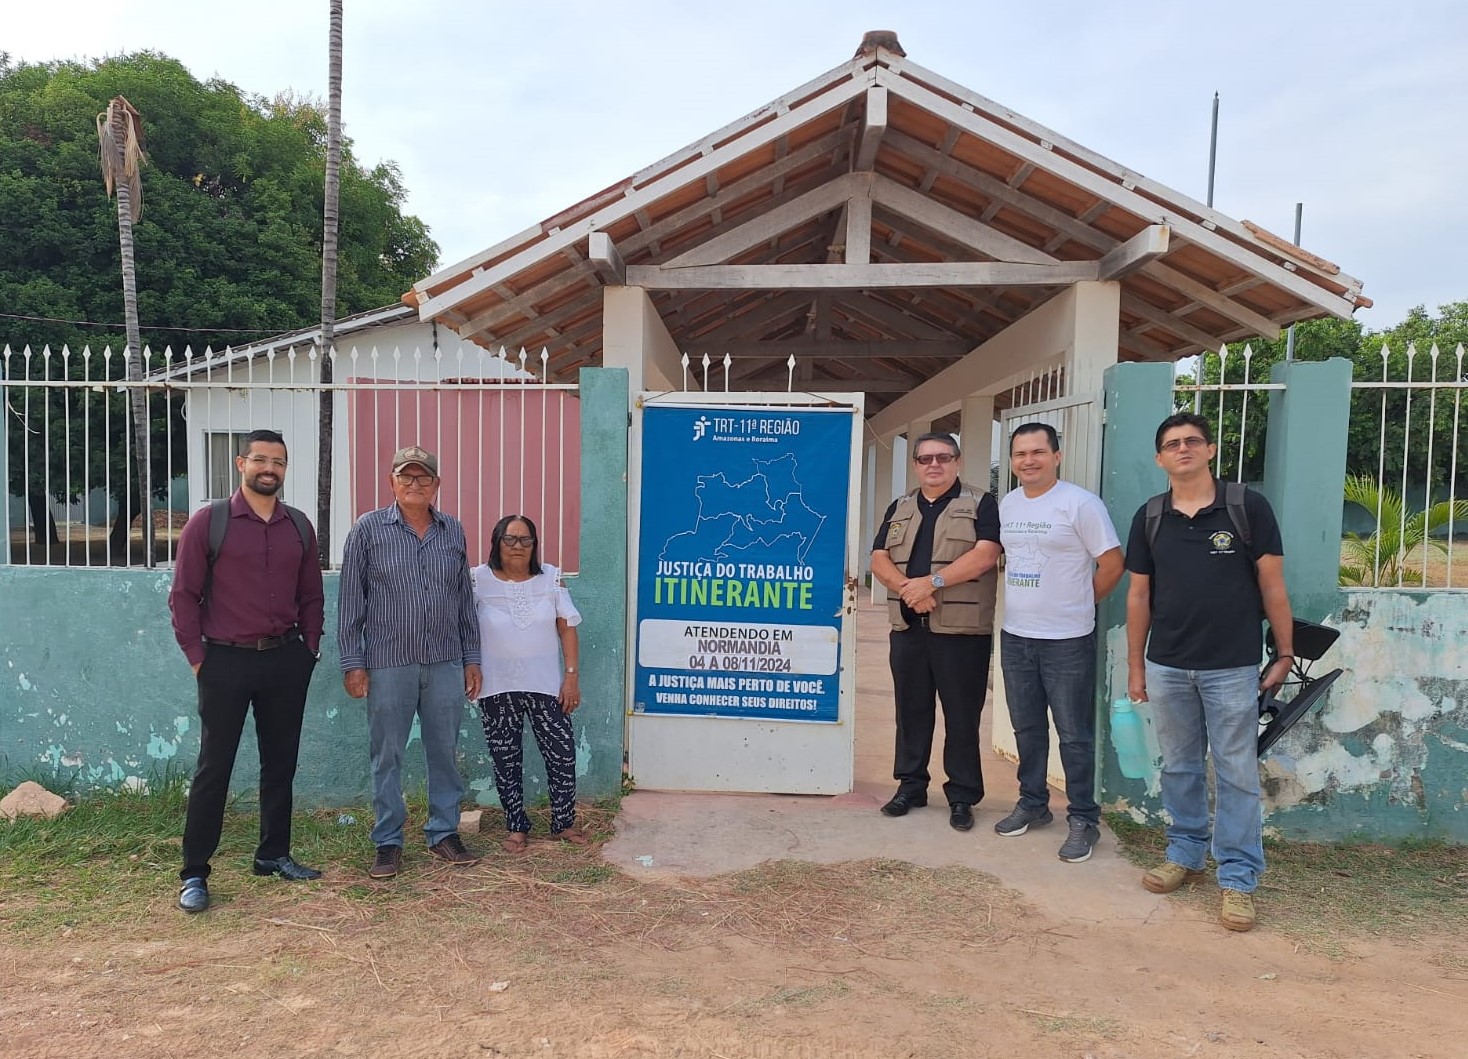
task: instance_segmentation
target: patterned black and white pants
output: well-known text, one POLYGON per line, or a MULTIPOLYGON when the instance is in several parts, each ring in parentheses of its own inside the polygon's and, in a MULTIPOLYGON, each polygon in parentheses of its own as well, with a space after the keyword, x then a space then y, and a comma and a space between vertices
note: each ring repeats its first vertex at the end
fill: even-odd
POLYGON ((571 718, 564 712, 554 696, 528 692, 507 692, 479 699, 487 744, 493 760, 496 786, 505 817, 507 832, 528 833, 532 828, 524 806, 523 761, 523 724, 527 716, 546 767, 547 783, 552 813, 551 831, 558 834, 575 824, 575 745, 571 718))

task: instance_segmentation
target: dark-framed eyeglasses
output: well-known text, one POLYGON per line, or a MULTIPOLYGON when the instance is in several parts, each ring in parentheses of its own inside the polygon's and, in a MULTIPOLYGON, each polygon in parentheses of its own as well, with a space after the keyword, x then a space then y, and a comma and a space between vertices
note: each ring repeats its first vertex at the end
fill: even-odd
POLYGON ((917 454, 913 458, 915 463, 925 466, 933 464, 946 465, 959 458, 956 454, 948 452, 917 454))
POLYGON ((528 535, 520 535, 506 534, 501 537, 502 543, 514 547, 532 547, 535 542, 535 537, 528 535))
POLYGON ((1184 449, 1195 449, 1203 447, 1208 444, 1207 440, 1199 434, 1180 438, 1174 438, 1164 442, 1161 447, 1162 451, 1174 453, 1184 449))
POLYGON ((435 475, 423 474, 416 475, 399 473, 395 475, 396 480, 404 486, 412 485, 423 486, 430 486, 436 479, 435 475))

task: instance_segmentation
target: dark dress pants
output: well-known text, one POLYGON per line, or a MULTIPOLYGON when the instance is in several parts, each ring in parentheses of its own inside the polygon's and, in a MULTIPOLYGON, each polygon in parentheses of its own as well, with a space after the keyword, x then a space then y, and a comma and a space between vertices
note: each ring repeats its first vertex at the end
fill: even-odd
POLYGON ((199 755, 187 805, 181 878, 209 876, 211 859, 219 843, 231 776, 247 712, 253 706, 260 759, 260 841, 255 854, 257 859, 276 859, 290 854, 293 781, 296 771, 306 693, 316 659, 301 640, 294 640, 266 652, 210 644, 197 676, 198 706, 202 729, 199 755))
POLYGON ((921 624, 890 633, 890 663, 893 676, 896 711, 896 741, 894 773, 901 794, 925 794, 930 780, 929 765, 938 699, 942 701, 945 729, 944 770, 948 778, 943 789, 948 803, 978 804, 985 794, 979 754, 979 722, 986 695, 992 643, 991 635, 934 634, 921 624))

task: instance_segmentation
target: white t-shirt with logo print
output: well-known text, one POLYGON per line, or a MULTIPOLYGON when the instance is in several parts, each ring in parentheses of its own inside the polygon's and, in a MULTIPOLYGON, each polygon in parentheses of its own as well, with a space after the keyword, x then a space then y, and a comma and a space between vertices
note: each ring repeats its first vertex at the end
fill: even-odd
POLYGON ((1039 497, 1029 498, 1021 488, 1007 493, 1000 503, 1001 540, 1005 555, 1005 590, 1002 629, 1009 634, 1037 639, 1068 639, 1090 634, 1095 626, 1094 559, 1121 544, 1101 498, 1071 483, 1059 481, 1039 497))

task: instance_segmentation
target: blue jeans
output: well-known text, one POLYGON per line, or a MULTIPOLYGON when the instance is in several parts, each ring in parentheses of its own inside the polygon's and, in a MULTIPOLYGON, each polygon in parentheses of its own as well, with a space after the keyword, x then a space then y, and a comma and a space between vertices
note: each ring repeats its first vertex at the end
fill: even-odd
POLYGON ((1048 807, 1050 793, 1047 781, 1049 750, 1049 714, 1053 714, 1066 784, 1069 818, 1098 825, 1101 812, 1095 798, 1095 698, 1096 654, 1094 633, 1074 638, 1050 640, 1024 637, 1001 631, 1001 661, 1006 699, 1015 735, 1018 757, 1019 805, 1028 808, 1048 807))
POLYGON ((407 812, 402 792, 402 760, 416 716, 426 759, 429 814, 424 830, 430 846, 457 832, 464 784, 457 765, 456 748, 466 703, 463 667, 458 661, 370 670, 367 696, 375 823, 371 836, 374 845, 402 845, 407 812))
POLYGON ((1204 869, 1209 842, 1209 812, 1205 756, 1211 748, 1215 781, 1215 817, 1211 836, 1219 886, 1252 894, 1264 869, 1261 790, 1257 751, 1259 669, 1253 666, 1212 670, 1185 670, 1146 662, 1146 687, 1162 755, 1161 790, 1163 807, 1169 818, 1167 859, 1192 869, 1204 869))

